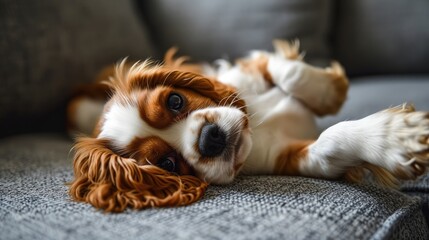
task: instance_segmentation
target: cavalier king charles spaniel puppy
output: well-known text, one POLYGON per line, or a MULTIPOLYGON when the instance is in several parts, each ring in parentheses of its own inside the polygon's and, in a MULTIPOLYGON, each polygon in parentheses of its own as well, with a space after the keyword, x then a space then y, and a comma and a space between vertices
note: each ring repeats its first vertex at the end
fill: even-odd
POLYGON ((327 179, 344 179, 359 183, 368 172, 382 185, 394 186, 399 179, 413 179, 425 172, 429 162, 429 113, 416 111, 411 105, 406 104, 379 112, 359 120, 341 122, 327 129, 319 136, 314 117, 337 113, 345 100, 348 88, 348 80, 340 64, 335 62, 329 68, 320 68, 308 65, 303 61, 298 42, 288 42, 275 40, 275 52, 253 51, 246 57, 238 60, 233 64, 223 60, 217 61, 215 65, 187 63, 187 57, 174 58, 175 48, 168 51, 162 64, 155 64, 149 61, 130 64, 125 61, 104 71, 98 81, 81 89, 70 102, 68 109, 70 130, 90 134, 85 137, 79 137, 74 147, 74 179, 70 185, 70 194, 74 200, 86 202, 106 211, 120 212, 128 208, 140 209, 150 207, 177 206, 190 204, 201 198, 209 184, 228 184, 239 174, 266 174, 313 177, 327 179))

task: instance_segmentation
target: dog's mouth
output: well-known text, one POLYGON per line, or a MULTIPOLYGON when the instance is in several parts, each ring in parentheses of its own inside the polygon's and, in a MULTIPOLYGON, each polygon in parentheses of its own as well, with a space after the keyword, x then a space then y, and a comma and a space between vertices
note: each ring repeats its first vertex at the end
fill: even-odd
POLYGON ((243 165, 251 149, 250 129, 246 126, 242 125, 237 125, 226 132, 226 140, 225 147, 221 153, 217 156, 208 158, 206 157, 202 157, 199 162, 199 176, 203 179, 214 184, 226 184, 232 182, 235 177, 239 172, 243 165))
POLYGON ((238 173, 249 153, 251 148, 251 135, 247 115, 238 109, 226 107, 215 107, 201 110, 194 112, 189 116, 185 126, 186 130, 183 136, 184 142, 191 142, 192 145, 177 146, 182 148, 184 157, 195 170, 197 176, 202 179, 210 183, 219 184, 223 184, 231 182, 238 173))
POLYGON ((243 143, 245 136, 245 131, 249 131, 243 126, 239 125, 232 127, 220 127, 216 124, 209 123, 204 125, 201 129, 197 146, 198 151, 201 157, 199 161, 214 161, 235 162, 240 155, 243 143))

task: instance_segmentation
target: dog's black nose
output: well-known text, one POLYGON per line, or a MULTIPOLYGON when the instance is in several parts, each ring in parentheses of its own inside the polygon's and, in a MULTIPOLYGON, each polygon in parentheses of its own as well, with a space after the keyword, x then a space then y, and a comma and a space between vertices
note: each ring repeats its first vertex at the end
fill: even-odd
POLYGON ((220 129, 220 127, 215 124, 207 124, 202 127, 202 128, 198 143, 198 147, 200 152, 203 157, 215 157, 220 155, 224 150, 226 146, 226 136, 225 132, 220 129))

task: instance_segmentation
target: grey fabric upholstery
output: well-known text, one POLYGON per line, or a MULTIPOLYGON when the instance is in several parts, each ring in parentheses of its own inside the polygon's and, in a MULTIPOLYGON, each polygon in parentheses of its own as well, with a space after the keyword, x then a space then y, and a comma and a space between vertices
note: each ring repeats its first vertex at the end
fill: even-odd
POLYGON ((340 112, 336 115, 323 118, 318 120, 319 125, 321 129, 325 129, 330 126, 340 121, 349 120, 353 120, 361 118, 386 108, 400 105, 404 103, 412 103, 419 110, 429 111, 429 75, 412 75, 398 76, 389 75, 387 76, 373 76, 354 78, 352 79, 347 99, 340 112))
POLYGON ((346 66, 346 69, 350 75, 422 73, 429 73, 429 1, 425 0, 413 0, 411 5, 410 1, 400 0, 349 0, 345 1, 338 1, 338 14, 335 21, 334 41, 333 50, 336 58, 346 66))
POLYGON ((177 1, 173 0, 140 0, 144 16, 149 24, 154 41, 161 47, 161 52, 173 46, 178 46, 183 54, 189 55, 196 60, 210 61, 222 57, 233 59, 242 56, 252 49, 272 49, 271 40, 275 38, 286 39, 294 39, 299 38, 307 54, 307 59, 314 62, 322 62, 329 59, 330 54, 327 42, 331 24, 332 0, 267 0, 263 1, 255 0, 202 0, 198 1, 190 0, 177 1))
MULTIPOLYGON (((172 45, 180 46, 182 54, 188 54, 196 60, 210 60, 221 57, 235 58, 254 48, 270 50, 272 38, 300 39, 307 54, 306 59, 314 63, 322 64, 329 60, 331 52, 344 63, 349 73, 356 75, 375 73, 428 73, 428 0, 422 0, 349 0, 345 1, 323 0, 198 0, 135 0, 136 6, 132 1, 98 0, 59 1, 51 0, 26 1, 0 0, 0 138, 12 134, 40 131, 49 132, 64 132, 64 105, 74 86, 91 80, 99 69, 126 56, 136 59, 158 56, 172 45)), ((29 135, 8 137, 0 140, 0 239, 429 239, 428 227, 429 205, 429 174, 414 182, 404 182, 400 191, 382 189, 370 184, 356 185, 343 182, 280 176, 241 176, 230 186, 211 186, 202 201, 187 207, 130 211, 120 214, 105 214, 86 204, 71 201, 67 193, 67 184, 72 178, 71 139, 61 135, 29 135)), ((418 109, 429 110, 429 75, 388 75, 353 78, 348 102, 338 116, 321 119, 318 124, 323 128, 342 120, 359 118, 376 111, 408 101, 414 102, 418 109)))
POLYGON ((0 49, 1 53, 0 64, 0 124, 0 136, 18 132, 24 132, 40 130, 60 130, 64 123, 64 118, 65 102, 72 92, 73 87, 80 83, 91 81, 101 68, 116 62, 127 56, 136 59, 146 58, 153 54, 152 47, 130 1, 100 0, 59 1, 45 0, 24 2, 9 0, 0 0, 0 49))
POLYGON ((401 191, 402 192, 408 195, 413 196, 419 197, 422 201, 422 210, 428 224, 429 226, 429 174, 427 174, 414 181, 404 181, 400 189, 401 191))
POLYGON ((224 186, 210 186, 205 196, 200 202, 186 207, 163 209, 149 209, 141 211, 130 211, 120 214, 105 214, 86 204, 71 201, 67 193, 66 183, 72 179, 71 158, 69 152, 72 143, 67 138, 53 135, 31 135, 0 141, 0 230, 2 239, 370 239, 425 239, 428 233, 418 199, 407 196, 397 191, 383 189, 370 185, 357 185, 336 181, 329 181, 296 177, 265 176, 241 177, 232 185, 224 186))

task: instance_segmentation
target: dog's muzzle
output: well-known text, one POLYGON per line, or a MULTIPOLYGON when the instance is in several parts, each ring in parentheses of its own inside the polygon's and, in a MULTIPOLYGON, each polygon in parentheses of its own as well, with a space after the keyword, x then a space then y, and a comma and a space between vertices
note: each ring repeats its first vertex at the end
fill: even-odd
POLYGON ((226 135, 224 131, 217 125, 212 123, 208 123, 202 127, 198 142, 198 147, 200 154, 204 157, 216 157, 222 154, 226 146, 226 135))

